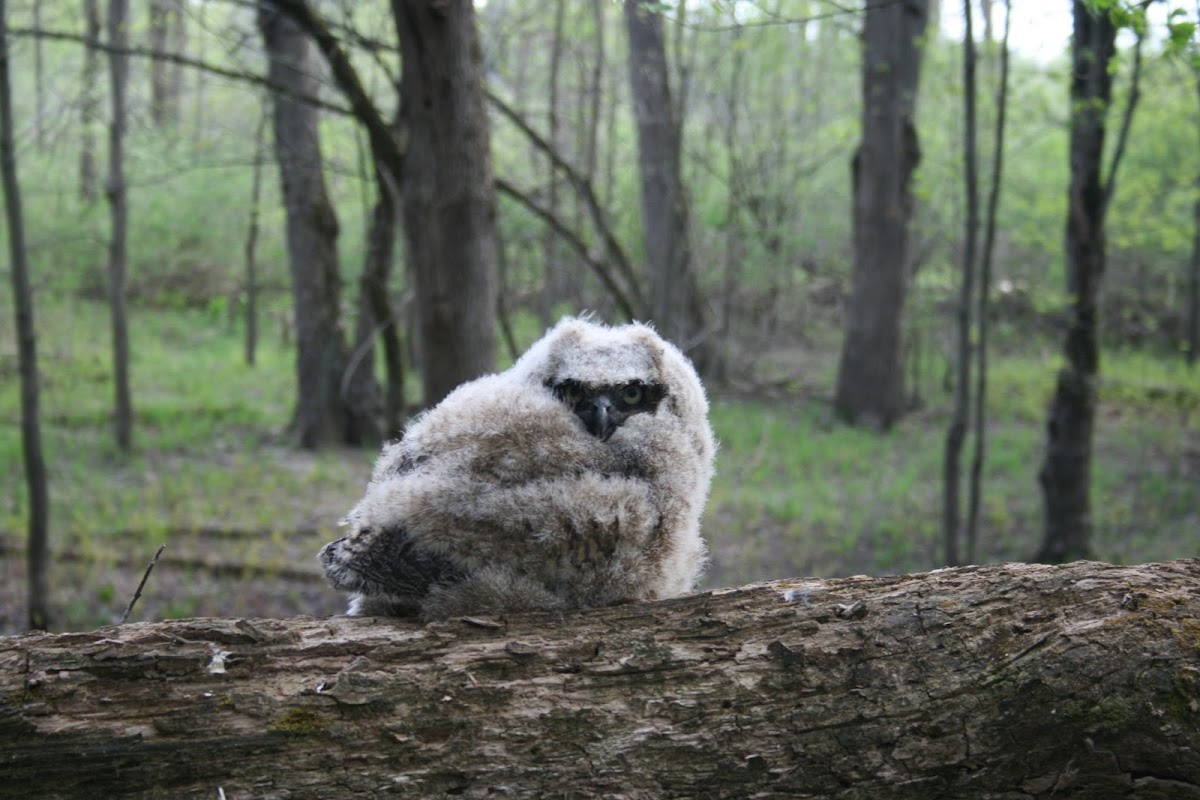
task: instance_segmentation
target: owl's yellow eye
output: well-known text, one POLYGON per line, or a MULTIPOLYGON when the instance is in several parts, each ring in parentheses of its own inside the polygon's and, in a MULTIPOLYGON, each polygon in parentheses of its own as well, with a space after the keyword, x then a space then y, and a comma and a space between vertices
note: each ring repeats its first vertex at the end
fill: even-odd
POLYGON ((638 405, 643 400, 643 390, 640 384, 632 383, 625 386, 622 393, 622 399, 624 403, 630 406, 638 405))

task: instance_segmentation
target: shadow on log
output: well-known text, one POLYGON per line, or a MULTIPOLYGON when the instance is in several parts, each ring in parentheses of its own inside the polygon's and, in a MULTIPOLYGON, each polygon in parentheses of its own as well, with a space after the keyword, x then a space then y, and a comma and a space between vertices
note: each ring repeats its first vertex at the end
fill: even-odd
POLYGON ((543 797, 1091 797, 1200 798, 1200 560, 1130 567, 1091 563, 968 567, 900 577, 786 581, 561 616, 541 614, 466 619, 423 626, 398 620, 359 618, 265 620, 199 619, 109 627, 92 632, 0 638, 0 770, 5 798, 101 797, 248 798, 384 796, 543 797))

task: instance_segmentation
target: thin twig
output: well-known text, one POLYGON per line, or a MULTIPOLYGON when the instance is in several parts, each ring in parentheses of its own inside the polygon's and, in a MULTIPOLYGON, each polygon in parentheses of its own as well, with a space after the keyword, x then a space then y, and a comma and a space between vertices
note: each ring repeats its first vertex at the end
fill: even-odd
POLYGON ((123 615, 121 622, 123 624, 127 621, 137 600, 142 596, 142 592, 150 574, 158 560, 159 557, 165 548, 165 544, 161 544, 147 567, 133 597, 130 602, 123 615))

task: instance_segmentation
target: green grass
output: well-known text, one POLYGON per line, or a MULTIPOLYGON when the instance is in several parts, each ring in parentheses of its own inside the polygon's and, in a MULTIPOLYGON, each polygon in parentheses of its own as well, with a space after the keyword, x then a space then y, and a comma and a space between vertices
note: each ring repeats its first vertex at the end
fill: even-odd
MULTIPOLYGON (((107 310, 98 303, 59 299, 38 304, 44 436, 50 475, 52 547, 99 566, 57 581, 66 625, 91 626, 110 619, 126 600, 146 558, 165 540, 173 557, 311 571, 314 583, 270 590, 248 574, 217 584, 193 571, 162 580, 156 614, 259 613, 270 597, 292 598, 284 610, 313 610, 313 596, 334 603, 333 594, 319 585, 313 556, 321 543, 335 537, 336 521, 360 495, 375 452, 353 450, 308 453, 292 448, 285 430, 292 409, 293 355, 273 327, 265 324, 256 367, 243 364, 241 328, 216 310, 131 310, 135 447, 130 455, 116 451, 111 428, 112 394, 107 310), (103 565, 124 564, 136 574, 113 576, 103 565), (62 583, 69 580, 87 585, 90 595, 62 583)), ((721 444, 705 529, 713 554, 710 586, 776 577, 917 571, 941 565, 941 460, 949 398, 926 391, 925 406, 884 435, 837 425, 827 404, 829 370, 816 370, 788 385, 795 400, 754 401, 714 393, 711 419, 721 444)), ((1105 356, 1095 447, 1093 498, 1096 556, 1117 563, 1195 556, 1200 508, 1200 371, 1133 351, 1105 356)), ((985 561, 1025 559, 1036 550, 1040 538, 1041 500, 1036 478, 1044 442, 1043 421, 1059 358, 1049 346, 1045 356, 1002 355, 993 360, 979 558, 985 561)), ((15 379, 0 382, 0 534, 10 551, 19 549, 27 523, 15 379)), ((0 372, 15 377, 15 346, 10 326, 0 330, 0 372)), ((526 314, 515 320, 521 347, 539 334, 540 323, 526 314)))
MULTIPOLYGON (((90 302, 48 304, 39 310, 43 434, 50 479, 53 536, 57 547, 78 546, 104 551, 106 538, 133 531, 154 534, 177 528, 297 529, 329 525, 330 513, 314 514, 323 496, 332 494, 349 502, 362 485, 372 454, 350 450, 309 454, 292 451, 285 432, 292 404, 292 355, 274 335, 263 336, 255 368, 244 365, 240 332, 230 328, 223 317, 202 311, 132 311, 130 323, 132 393, 135 413, 134 452, 124 456, 115 447, 111 423, 113 397, 106 309, 90 302)), ((5 457, 0 471, 6 491, 0 506, 0 530, 8 537, 24 530, 25 503, 19 440, 17 384, 6 380, 0 391, 0 451, 5 457)), ((11 344, 6 331, 0 348, 11 344)))
MULTIPOLYGON (((948 397, 933 397, 925 410, 910 416, 889 433, 880 435, 835 424, 826 401, 774 404, 717 400, 711 416, 722 447, 706 527, 714 555, 713 583, 731 583, 792 574, 831 575, 922 570, 941 565, 942 464, 948 397)), ((1194 432, 1200 417, 1200 371, 1137 352, 1117 352, 1104 360, 1093 468, 1094 545, 1097 558, 1125 563, 1196 555, 1200 516, 1200 435, 1194 432)), ((990 375, 987 443, 983 474, 979 558, 984 561, 1021 560, 1031 556, 1040 542, 1042 505, 1036 477, 1044 445, 1044 419, 1059 359, 1007 356, 994 359, 990 375)), ((822 387, 813 386, 810 395, 821 396, 822 387)))

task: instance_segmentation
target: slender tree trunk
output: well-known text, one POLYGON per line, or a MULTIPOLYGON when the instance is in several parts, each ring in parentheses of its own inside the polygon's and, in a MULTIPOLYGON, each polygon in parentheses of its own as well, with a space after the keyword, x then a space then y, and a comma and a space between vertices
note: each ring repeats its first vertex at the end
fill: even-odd
POLYGON ((966 531, 966 559, 968 563, 976 563, 981 495, 982 470, 986 449, 986 411, 990 317, 990 291, 995 243, 996 224, 1003 171, 1003 154, 1008 101, 1009 45, 1012 0, 1005 0, 1004 25, 1000 47, 1000 81, 996 99, 996 110, 990 190, 986 212, 985 234, 980 271, 980 287, 978 297, 978 333, 973 443, 966 531))
MULTIPOLYGON (((562 138, 561 132, 560 81, 566 0, 555 0, 554 17, 548 77, 549 89, 547 116, 547 135, 550 146, 561 150, 562 138)), ((547 326, 552 322, 554 306, 560 301, 565 293, 565 267, 557 234, 548 225, 543 232, 543 284, 539 299, 539 312, 543 325, 547 326)), ((547 159, 547 209, 552 216, 560 216, 559 174, 553 159, 547 159)))
MULTIPOLYGON (((204 114, 207 100, 206 93, 207 73, 203 70, 196 71, 194 91, 192 134, 193 143, 200 143, 204 137, 205 119, 204 114)), ((195 12, 198 18, 197 27, 203 31, 207 26, 206 17, 208 3, 200 3, 195 12)), ((206 55, 205 48, 208 37, 202 35, 197 37, 198 47, 198 59, 203 61, 206 55)))
POLYGON ((564 615, 530 614, 453 620, 433 627, 379 618, 201 619, 129 624, 81 633, 0 638, 0 751, 6 799, 286 797, 741 798, 1121 798, 1159 800, 1200 796, 1200 681, 1196 667, 1200 561, 1188 560, 1134 568, 1085 562, 1056 567, 1015 564, 892 577, 775 583, 564 615))
MULTIPOLYGON (((42 37, 36 36, 33 43, 34 55, 35 94, 35 140, 38 150, 44 149, 46 144, 46 128, 44 70, 44 51, 42 37)), ((33 0, 32 7, 33 27, 35 31, 40 31, 42 27, 41 13, 42 9, 42 0, 33 0)))
MULTIPOLYGON (((360 305, 366 325, 360 326, 357 336, 360 348, 364 346, 368 337, 372 340, 378 335, 383 345, 386 387, 383 399, 383 438, 400 437, 405 415, 403 352, 395 313, 389 292, 390 279, 395 253, 396 231, 399 214, 396 201, 397 191, 386 172, 376 166, 375 172, 376 198, 370 217, 365 261, 360 284, 360 305)), ((374 348, 372 343, 370 351, 373 364, 374 348)), ((373 391, 379 392, 377 383, 373 391)))
MULTIPOLYGON (((595 187, 599 161, 600 131, 604 99, 604 84, 606 69, 606 33, 608 4, 603 0, 593 0, 590 4, 592 27, 590 59, 585 68, 581 58, 581 71, 586 69, 587 76, 581 75, 580 84, 585 87, 579 99, 581 124, 579 148, 582 165, 581 171, 583 178, 590 187, 595 187)), ((576 306, 586 306, 586 294, 580 281, 567 281, 564 298, 576 306)), ((573 194, 576 228, 582 230, 589 213, 588 202, 576 190, 573 194)), ((597 250, 600 259, 606 258, 605 250, 597 250)))
MULTIPOLYGON (((168 65, 166 80, 166 111, 168 119, 174 124, 178 125, 182 117, 183 82, 184 68, 181 63, 175 62, 168 65)), ((186 0, 170 0, 169 40, 172 52, 178 55, 187 55, 187 15, 185 11, 186 0)))
POLYGON ((292 280, 294 323, 297 339, 297 403, 294 424, 299 443, 308 449, 336 443, 358 444, 378 438, 371 418, 350 405, 343 393, 343 374, 347 360, 340 318, 340 279, 336 248, 338 221, 326 191, 318 130, 319 114, 316 108, 295 98, 318 95, 318 79, 313 69, 309 39, 292 19, 266 6, 259 8, 258 21, 269 59, 268 75, 272 83, 285 91, 273 95, 275 146, 287 215, 287 241, 292 280))
POLYGON ((964 239, 961 289, 957 314, 957 349, 954 411, 947 433, 943 467, 943 529, 946 564, 959 564, 961 451, 968 427, 971 405, 971 375, 972 357, 971 344, 973 329, 971 310, 974 303, 979 215, 977 116, 976 50, 974 35, 972 0, 963 0, 965 31, 963 39, 963 76, 965 117, 964 136, 965 193, 967 210, 964 239))
POLYGON ((1105 119, 1111 99, 1113 76, 1108 67, 1115 53, 1116 30, 1107 13, 1091 11, 1084 0, 1075 0, 1070 96, 1071 108, 1069 151, 1070 174, 1066 228, 1066 262, 1073 294, 1065 346, 1066 364, 1059 372, 1047 424, 1047 443, 1039 478, 1044 500, 1044 540, 1035 560, 1057 563, 1091 555, 1090 475, 1099 355, 1098 336, 1098 294, 1105 264, 1105 193, 1101 175, 1105 133, 1105 119))
POLYGON ((269 116, 269 101, 265 97, 255 135, 255 152, 252 176, 251 199, 247 236, 244 250, 246 267, 245 280, 245 340, 244 345, 245 359, 247 366, 254 366, 256 361, 258 315, 257 311, 258 289, 257 266, 257 243, 259 231, 260 205, 262 174, 266 156, 266 129, 269 116))
MULTIPOLYGON (((343 379, 343 396, 352 397, 360 408, 367 409, 383 425, 383 403, 381 388, 375 372, 376 360, 376 336, 391 318, 385 278, 378 291, 382 291, 382 303, 372 298, 380 270, 385 276, 389 273, 394 239, 394 221, 382 220, 371 211, 370 188, 373 182, 371 176, 377 174, 377 170, 368 168, 367 150, 362 139, 361 130, 356 130, 354 136, 362 203, 362 214, 365 220, 363 266, 359 276, 353 343, 343 379), (382 315, 376 315, 376 306, 382 308, 382 315), (381 221, 385 228, 380 230, 381 221)), ((397 435, 381 427, 379 432, 381 439, 397 435)))
POLYGON ((705 366, 701 351, 704 322, 698 313, 696 278, 691 266, 687 202, 681 176, 681 121, 675 117, 669 82, 661 15, 643 0, 625 0, 624 7, 629 43, 630 86, 638 131, 638 160, 641 183, 642 216, 647 260, 652 292, 653 320, 660 332, 690 355, 701 369, 705 366))
POLYGON ((112 49, 109 54, 112 116, 109 128, 109 169, 106 191, 111 213, 111 234, 109 250, 109 299, 112 331, 113 363, 115 394, 115 436, 118 447, 127 453, 132 447, 133 412, 129 376, 129 349, 125 289, 128 217, 123 159, 126 121, 126 93, 129 58, 123 51, 128 49, 129 35, 128 26, 129 20, 127 0, 110 0, 108 12, 108 39, 112 49))
MULTIPOLYGON (((167 74, 168 62, 160 58, 150 58, 151 97, 150 106, 152 120, 157 128, 167 124, 168 116, 167 105, 168 83, 167 74)), ((147 31, 151 50, 157 53, 165 53, 167 48, 171 0, 151 0, 148 4, 149 18, 147 31)))
POLYGON ((583 161, 584 165, 583 173, 589 183, 593 183, 596 175, 598 160, 598 150, 599 132, 604 95, 603 82, 606 59, 605 31, 606 27, 606 0, 592 0, 591 6, 595 36, 595 52, 588 89, 589 107, 586 126, 587 135, 583 161))
POLYGON ((83 0, 83 11, 87 44, 85 49, 81 85, 80 116, 81 140, 80 163, 80 197, 89 204, 98 199, 98 172, 96 164, 96 127, 100 114, 100 100, 97 89, 97 81, 100 71, 100 54, 99 48, 101 25, 99 0, 83 0))
MULTIPOLYGON (((1194 205, 1193 220, 1193 245, 1188 275, 1186 308, 1187 344, 1186 358, 1189 365, 1194 366, 1200 358, 1200 174, 1198 174, 1195 183, 1197 198, 1194 205)), ((1200 99, 1200 66, 1194 66, 1193 73, 1198 99, 1200 99)), ((1196 11, 1200 17, 1200 3, 1196 11)))
MULTIPOLYGON (((1198 197, 1193 207, 1193 244, 1188 276, 1186 320, 1187 328, 1187 363, 1193 367, 1200 358, 1200 197, 1198 197)), ((1195 183, 1200 194, 1200 177, 1195 183)))
POLYGON ((911 179, 921 156, 914 119, 922 49, 921 39, 927 22, 928 0, 868 0, 863 28, 862 105, 862 140, 852 163, 853 189, 854 260, 851 292, 846 309, 846 332, 841 353, 834 408, 845 421, 877 428, 888 428, 904 413, 905 405, 901 351, 903 312, 911 267, 908 228, 913 206, 911 179))
POLYGON ((408 146, 403 168, 402 203, 409 266, 415 290, 425 404, 434 405, 459 384, 494 370, 496 350, 497 261, 495 231, 495 197, 487 118, 482 93, 482 55, 476 30, 474 4, 468 0, 392 0, 402 55, 401 105, 408 146))
POLYGON ((34 306, 24 234, 24 223, 19 180, 17 173, 7 27, 7 3, 0 0, 0 178, 3 188, 18 351, 18 367, 20 382, 21 428, 23 463, 27 486, 28 518, 27 540, 28 624, 32 630, 45 630, 50 624, 48 581, 48 524, 49 508, 46 470, 41 439, 38 371, 34 306))
POLYGON ((725 132, 725 156, 728 181, 724 226, 725 230, 725 258, 721 304, 720 340, 722 350, 717 356, 717 374, 721 380, 728 380, 727 368, 734 356, 731 338, 733 334, 737 295, 742 282, 743 247, 739 222, 740 212, 746 201, 741 190, 744 179, 739 151, 741 147, 739 117, 742 98, 742 78, 745 49, 742 44, 743 30, 738 24, 732 32, 730 45, 731 55, 730 79, 726 109, 725 132))
POLYGON ((994 28, 992 16, 994 7, 994 0, 980 0, 981 15, 983 22, 983 39, 986 46, 990 46, 994 41, 994 28))

